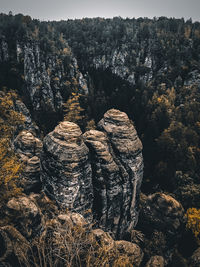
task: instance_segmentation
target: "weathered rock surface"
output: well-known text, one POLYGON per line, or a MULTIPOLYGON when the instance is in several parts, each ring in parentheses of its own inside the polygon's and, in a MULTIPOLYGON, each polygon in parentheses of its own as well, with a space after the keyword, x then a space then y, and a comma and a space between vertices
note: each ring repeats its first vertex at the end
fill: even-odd
POLYGON ((152 256, 148 262, 147 261, 146 267, 164 267, 164 258, 161 256, 152 256))
POLYGON ((20 233, 17 229, 11 226, 3 226, 5 227, 0 227, 0 266, 9 266, 20 266, 20 262, 22 263, 24 259, 23 260, 23 256, 26 252, 28 247, 28 243, 27 241, 20 233))
MULTIPOLYGON (((106 254, 109 250, 111 252, 107 254, 111 256, 110 260, 114 259, 116 257, 121 257, 125 259, 124 257, 128 258, 129 262, 129 264, 132 264, 137 267, 141 264, 143 257, 143 253, 141 249, 138 245, 124 240, 116 241, 113 240, 109 233, 105 232, 101 229, 94 229, 96 230, 92 230, 89 236, 89 238, 93 241, 91 242, 96 241, 99 245, 100 246, 104 248, 106 254)), ((118 263, 120 267, 122 263, 118 263)))
POLYGON ((62 225, 66 225, 72 227, 76 226, 80 226, 83 227, 87 225, 87 223, 83 216, 80 214, 72 212, 73 213, 69 212, 66 214, 59 214, 58 216, 58 220, 62 225))
MULTIPOLYGON (((48 215, 49 204, 50 200, 43 194, 32 194, 27 197, 12 198, 7 204, 5 208, 5 213, 6 221, 12 222, 12 226, 10 225, 0 227, 0 266, 24 266, 33 260, 32 256, 34 252, 34 248, 40 249, 44 248, 50 250, 53 244, 54 249, 52 253, 50 260, 56 259, 56 263, 60 262, 59 266, 64 266, 64 262, 61 260, 65 253, 69 253, 69 258, 79 255, 83 256, 84 263, 84 255, 88 253, 85 249, 89 248, 89 256, 92 257, 91 264, 97 261, 100 267, 104 262, 113 264, 117 262, 120 267, 124 260, 134 266, 139 267, 143 257, 143 253, 139 246, 130 242, 124 241, 114 241, 110 234, 100 229, 93 229, 80 214, 72 212, 60 213, 54 213, 54 218, 48 215), (102 254, 102 256, 97 255, 96 253, 102 254), (60 255, 57 251, 62 252, 60 255), (78 248, 78 251, 74 251, 78 248)), ((52 201, 51 205, 55 205, 52 201)), ((39 255, 43 258, 43 254, 39 255)), ((45 258, 48 260, 45 253, 45 258)))
MULTIPOLYGON (((79 127, 73 123, 65 121, 59 124, 54 131, 47 135, 44 140, 43 152, 41 158, 41 163, 42 171, 41 178, 45 192, 61 206, 79 213, 80 212, 91 210, 92 206, 93 198, 92 173, 91 166, 89 162, 89 150, 81 138, 82 133, 79 127)), ((86 214, 89 215, 90 211, 86 214)))
POLYGON ((43 111, 54 112, 58 111, 62 108, 63 100, 65 100, 67 92, 75 80, 80 93, 87 93, 88 91, 87 83, 81 72, 79 70, 77 62, 70 49, 66 41, 63 40, 63 49, 58 49, 56 53, 54 46, 59 44, 48 43, 48 49, 44 49, 44 39, 43 42, 38 39, 31 39, 30 35, 28 40, 18 40, 18 36, 13 35, 13 39, 15 43, 10 44, 10 38, 9 40, 4 36, 1 37, 0 44, 0 63, 6 67, 7 62, 13 61, 11 62, 18 66, 18 83, 20 79, 20 88, 24 88, 26 96, 34 111, 43 111))
POLYGON ((90 237, 92 240, 96 240, 98 243, 98 244, 103 246, 110 250, 111 249, 113 248, 115 243, 113 239, 110 235, 109 233, 105 232, 101 229, 95 229, 91 231, 90 237))
POLYGON ((143 253, 139 246, 133 243, 127 241, 121 240, 119 241, 115 241, 115 246, 119 252, 120 254, 124 255, 124 254, 128 256, 130 261, 133 265, 134 266, 139 267, 141 263, 143 258, 143 253))
POLYGON ((91 157, 91 162, 93 171, 94 201, 94 208, 101 225, 107 230, 109 230, 119 237, 129 228, 132 228, 137 222, 138 212, 137 201, 143 174, 143 170, 142 145, 138 137, 135 129, 125 113, 112 109, 105 113, 104 118, 99 122, 98 127, 101 131, 90 130, 83 135, 86 143, 90 149, 91 157))
POLYGON ((31 132, 25 130, 21 132, 20 132, 16 138, 15 137, 14 143, 15 149, 18 154, 25 167, 22 175, 20 184, 24 189, 26 193, 32 192, 33 191, 37 191, 41 188, 40 177, 40 153, 42 149, 42 142, 31 133, 31 132))
POLYGON ((66 50, 68 50, 69 54, 66 54, 61 50, 62 58, 54 53, 46 53, 40 49, 40 44, 37 42, 27 42, 29 43, 22 44, 18 43, 17 49, 18 55, 18 59, 24 59, 24 77, 26 89, 29 95, 32 104, 35 111, 43 110, 44 111, 54 112, 60 110, 62 106, 63 98, 62 93, 65 88, 65 81, 72 82, 72 78, 77 79, 80 86, 80 91, 82 87, 82 83, 87 92, 87 86, 82 74, 79 72, 76 60, 70 53, 70 48, 66 45, 66 50), (70 65, 63 65, 63 58, 67 57, 70 65))
POLYGON ((39 133, 39 129, 37 125, 32 121, 31 115, 25 104, 21 101, 20 100, 16 100, 15 105, 15 110, 20 113, 23 114, 24 118, 23 124, 18 126, 18 129, 17 129, 19 132, 23 130, 26 130, 31 132, 38 136, 39 133))
POLYGON ((197 249, 196 249, 190 259, 190 267, 200 267, 200 247, 197 249))
POLYGON ((96 218, 99 222, 101 227, 104 227, 108 231, 112 231, 114 235, 120 237, 128 228, 132 228, 137 222, 138 214, 138 198, 143 172, 142 145, 132 124, 125 113, 112 109, 105 114, 103 119, 98 123, 99 130, 90 130, 83 135, 80 129, 76 124, 68 122, 63 122, 58 125, 55 130, 45 137, 43 151, 41 159, 42 172, 41 177, 45 192, 52 198, 56 200, 58 204, 75 212, 83 213, 89 209, 93 209, 96 218))
POLYGON ((23 196, 25 197, 13 198, 7 202, 5 213, 7 217, 8 216, 9 220, 13 223, 15 227, 24 237, 28 239, 33 237, 39 234, 42 226, 41 222, 42 220, 41 212, 33 198, 27 197, 23 196))
POLYGON ((182 205, 176 200, 172 197, 168 195, 161 193, 156 193, 143 198, 141 205, 140 215, 139 222, 140 228, 141 226, 145 233, 150 233, 156 230, 164 233, 167 239, 170 244, 171 248, 173 243, 174 238, 176 241, 179 235, 181 226, 183 222, 184 211, 182 205))

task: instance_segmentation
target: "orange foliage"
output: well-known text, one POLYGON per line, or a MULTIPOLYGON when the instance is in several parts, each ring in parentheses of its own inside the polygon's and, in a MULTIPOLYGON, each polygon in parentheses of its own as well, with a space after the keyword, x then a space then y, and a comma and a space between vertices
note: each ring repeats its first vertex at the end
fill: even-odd
POLYGON ((200 209, 193 208, 189 208, 186 213, 187 223, 187 228, 192 230, 192 231, 198 242, 200 245, 200 209))
POLYGON ((79 100, 81 95, 80 94, 72 93, 71 97, 68 100, 64 105, 64 115, 65 113, 64 119, 65 121, 69 121, 73 122, 78 123, 82 120, 83 120, 84 116, 82 115, 84 110, 80 105, 80 104, 79 100))
POLYGON ((22 170, 22 164, 18 161, 17 157, 12 148, 11 150, 12 145, 12 141, 15 129, 19 124, 23 123, 23 115, 19 113, 14 110, 14 99, 17 97, 15 93, 11 92, 5 93, 1 92, 0 97, 0 200, 5 200, 12 196, 15 196, 21 192, 21 189, 17 185, 17 180, 19 177, 22 170))

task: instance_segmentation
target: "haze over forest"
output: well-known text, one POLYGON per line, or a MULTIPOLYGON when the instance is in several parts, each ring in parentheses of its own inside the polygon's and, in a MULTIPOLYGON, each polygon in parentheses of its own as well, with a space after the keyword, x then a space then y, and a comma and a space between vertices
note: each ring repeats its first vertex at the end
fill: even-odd
POLYGON ((43 20, 62 20, 89 17, 87 18, 100 17, 111 18, 116 16, 120 16, 124 18, 128 17, 131 18, 146 17, 150 18, 163 16, 188 19, 192 18, 193 21, 200 21, 199 11, 200 9, 200 4, 199 0, 167 0, 169 1, 161 0, 110 0, 108 1, 104 0, 100 1, 96 0, 86 0, 82 1, 78 0, 61 0, 57 1, 51 0, 42 0, 44 1, 37 0, 33 1, 29 0, 20 0, 16 1, 10 0, 1 0, 0 7, 0 11, 4 13, 13 12, 13 14, 21 13, 25 15, 29 15, 33 18, 43 20))

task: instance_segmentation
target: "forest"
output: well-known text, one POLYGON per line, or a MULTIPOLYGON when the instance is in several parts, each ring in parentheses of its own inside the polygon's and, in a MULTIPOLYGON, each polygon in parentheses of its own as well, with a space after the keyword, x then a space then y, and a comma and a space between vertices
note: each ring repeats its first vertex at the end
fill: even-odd
MULTIPOLYGON (((169 195, 181 203, 185 211, 185 220, 182 232, 182 243, 191 243, 191 250, 198 247, 200 243, 200 23, 189 20, 161 17, 152 19, 144 18, 133 19, 117 17, 110 19, 99 18, 75 20, 42 22, 21 14, 15 15, 0 14, 0 139, 1 162, 0 177, 0 190, 2 203, 21 192, 16 181, 23 168, 14 151, 9 149, 8 144, 13 148, 13 141, 25 119, 18 111, 16 102, 21 101, 25 104, 37 129, 37 134, 41 139, 55 128, 57 124, 64 119, 78 123, 82 131, 96 128, 99 121, 107 110, 114 108, 126 113, 134 124, 143 146, 144 168, 144 175, 141 188, 142 194, 149 195, 157 192, 169 195), (44 65, 37 63, 37 54, 44 65), (85 80, 84 85, 80 84, 81 79, 85 80), (52 96, 47 94, 52 88, 52 96), (34 56, 30 57, 31 52, 34 56)), ((180 245, 178 240, 176 244, 181 255, 186 258, 190 256, 185 245, 180 245)), ((137 227, 138 231, 143 231, 140 219, 137 227)), ((171 266, 189 266, 179 262, 171 266)))

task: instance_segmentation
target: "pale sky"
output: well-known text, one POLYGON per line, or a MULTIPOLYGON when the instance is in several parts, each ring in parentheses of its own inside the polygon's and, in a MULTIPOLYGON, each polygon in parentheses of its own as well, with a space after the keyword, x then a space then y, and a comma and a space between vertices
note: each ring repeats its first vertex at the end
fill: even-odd
POLYGON ((129 18, 148 17, 150 18, 162 16, 179 18, 184 17, 186 20, 190 18, 194 21, 200 21, 200 0, 0 0, 0 13, 7 13, 11 11, 15 14, 20 13, 42 20, 62 20, 87 17, 100 17, 111 18, 115 16, 120 16, 124 18, 129 17, 129 18))

